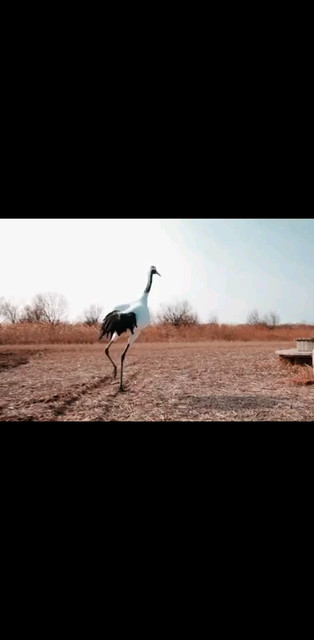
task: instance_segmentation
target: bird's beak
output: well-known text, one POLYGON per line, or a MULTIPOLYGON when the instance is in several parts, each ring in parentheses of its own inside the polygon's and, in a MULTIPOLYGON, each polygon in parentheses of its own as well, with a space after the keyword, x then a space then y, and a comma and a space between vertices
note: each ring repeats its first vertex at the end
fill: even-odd
POLYGON ((156 274, 160 276, 161 278, 161 274, 156 270, 156 274))

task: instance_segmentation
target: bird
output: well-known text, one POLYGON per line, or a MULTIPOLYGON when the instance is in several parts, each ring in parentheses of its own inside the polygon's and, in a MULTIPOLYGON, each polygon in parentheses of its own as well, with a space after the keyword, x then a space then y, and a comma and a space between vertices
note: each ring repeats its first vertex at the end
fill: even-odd
POLYGON ((148 295, 152 285, 153 275, 161 276, 154 265, 149 268, 147 284, 143 293, 138 300, 134 302, 117 305, 114 310, 108 313, 103 320, 99 341, 104 336, 111 338, 104 352, 111 362, 114 368, 113 378, 115 379, 117 372, 117 367, 109 353, 109 349, 112 343, 116 341, 122 333, 129 332, 129 337, 128 342, 121 356, 120 383, 119 390, 124 392, 123 383, 123 366, 126 353, 130 346, 138 337, 142 329, 146 327, 150 321, 150 314, 147 303, 148 295))

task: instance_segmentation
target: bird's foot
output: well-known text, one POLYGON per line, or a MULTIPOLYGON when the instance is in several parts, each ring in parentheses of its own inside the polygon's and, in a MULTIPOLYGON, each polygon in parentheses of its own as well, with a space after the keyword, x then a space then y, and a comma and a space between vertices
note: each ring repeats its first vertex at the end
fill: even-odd
POLYGON ((116 377, 117 373, 117 367, 114 368, 113 379, 117 378, 116 377))
POLYGON ((119 392, 124 392, 125 390, 123 386, 121 384, 119 387, 119 392))

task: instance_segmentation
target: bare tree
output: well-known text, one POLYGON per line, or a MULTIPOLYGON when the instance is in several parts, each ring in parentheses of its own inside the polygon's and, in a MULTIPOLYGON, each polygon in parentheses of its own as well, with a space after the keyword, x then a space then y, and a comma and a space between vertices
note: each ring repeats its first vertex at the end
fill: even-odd
POLYGON ((213 325, 218 325, 218 319, 217 315, 213 313, 209 318, 208 323, 208 324, 213 325))
POLYGON ((38 322, 45 322, 46 320, 44 313, 44 310, 42 302, 35 299, 31 305, 25 305, 20 319, 22 323, 23 322, 27 322, 31 323, 38 322))
POLYGON ((247 318, 247 323, 250 325, 255 326, 259 326, 263 324, 258 312, 255 308, 252 312, 250 312, 247 318))
POLYGON ((271 329, 272 329, 279 325, 280 316, 274 311, 272 311, 265 315, 264 320, 265 324, 271 329))
POLYGON ((47 322, 52 325, 56 325, 65 320, 66 311, 67 307, 67 302, 65 298, 62 294, 47 292, 49 293, 42 293, 36 295, 33 301, 33 309, 35 309, 41 322, 47 322))
POLYGON ((17 323, 19 320, 20 309, 18 304, 8 300, 5 300, 3 297, 0 301, 0 317, 2 317, 5 321, 13 323, 17 323))
POLYGON ((103 310, 101 306, 99 305, 91 304, 90 307, 84 310, 84 323, 89 326, 97 325, 100 321, 103 310))
POLYGON ((173 304, 161 305, 161 309, 157 315, 158 321, 164 324, 171 324, 177 327, 184 325, 198 324, 198 317, 196 312, 194 312, 189 302, 184 300, 173 304))
POLYGON ((248 316, 247 320, 248 324, 255 326, 266 327, 271 329, 279 324, 279 315, 274 311, 269 312, 269 313, 264 315, 262 319, 258 312, 255 308, 248 316))

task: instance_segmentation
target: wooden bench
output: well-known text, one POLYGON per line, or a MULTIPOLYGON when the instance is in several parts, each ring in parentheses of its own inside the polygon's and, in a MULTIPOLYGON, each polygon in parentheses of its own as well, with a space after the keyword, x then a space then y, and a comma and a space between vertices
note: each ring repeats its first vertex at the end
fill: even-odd
POLYGON ((312 352, 310 351, 300 351, 294 348, 292 349, 280 350, 276 350, 276 354, 277 354, 281 357, 289 359, 291 362, 298 363, 306 363, 311 364, 312 362, 312 352))
POLYGON ((292 349, 276 350, 276 352, 280 357, 289 359, 292 363, 308 363, 313 365, 313 371, 314 369, 314 338, 296 338, 297 348, 292 349))

